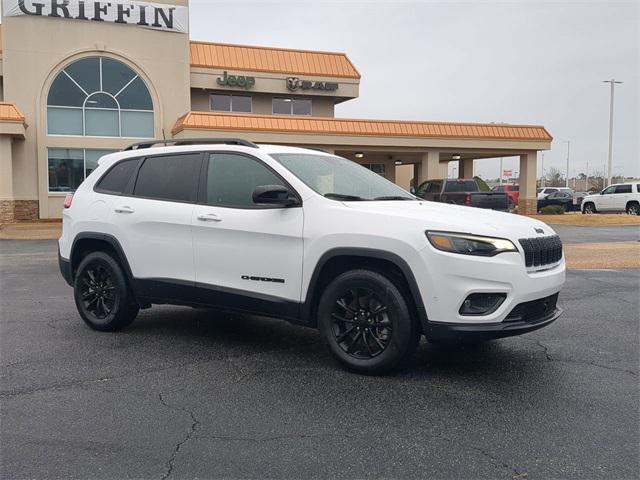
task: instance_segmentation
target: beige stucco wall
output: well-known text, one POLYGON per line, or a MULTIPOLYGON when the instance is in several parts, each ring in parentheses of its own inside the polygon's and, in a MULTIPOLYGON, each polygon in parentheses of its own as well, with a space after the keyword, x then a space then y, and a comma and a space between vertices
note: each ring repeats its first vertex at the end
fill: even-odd
POLYGON ((209 104, 209 97, 211 93, 228 93, 240 95, 250 95, 253 99, 253 113, 259 114, 272 115, 272 99, 278 97, 292 98, 291 97, 312 99, 312 116, 334 117, 334 99, 331 97, 315 97, 286 94, 281 95, 242 90, 232 91, 210 90, 198 88, 191 88, 191 110, 196 111, 210 111, 209 104))
MULTIPOLYGON (((103 55, 117 59, 131 66, 147 84, 154 102, 156 135, 161 137, 163 128, 168 137, 177 117, 188 111, 190 106, 189 75, 189 34, 157 31, 128 25, 39 17, 22 16, 2 18, 4 99, 16 103, 25 116, 29 127, 26 132, 26 141, 13 149, 13 192, 17 199, 40 199, 40 218, 60 217, 62 194, 48 194, 47 147, 54 146, 89 148, 120 148, 139 139, 50 136, 46 134, 46 96, 50 84, 58 72, 72 61, 87 56, 103 55)), ((187 0, 157 0, 158 3, 187 4, 187 0)))

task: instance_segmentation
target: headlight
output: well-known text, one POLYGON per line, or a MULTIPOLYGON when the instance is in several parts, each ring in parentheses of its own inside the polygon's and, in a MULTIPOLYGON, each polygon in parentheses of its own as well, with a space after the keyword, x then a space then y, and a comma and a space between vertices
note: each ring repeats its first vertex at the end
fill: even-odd
POLYGON ((512 242, 506 239, 471 235, 467 234, 459 233, 429 231, 425 233, 430 242, 436 249, 448 252, 468 255, 487 256, 493 256, 505 252, 516 252, 518 251, 512 242))

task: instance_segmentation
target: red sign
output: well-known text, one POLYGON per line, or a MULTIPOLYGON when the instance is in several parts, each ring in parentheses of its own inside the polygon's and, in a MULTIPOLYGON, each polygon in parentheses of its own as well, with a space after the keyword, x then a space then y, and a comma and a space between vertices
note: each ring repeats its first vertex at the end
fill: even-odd
POLYGON ((511 177, 513 173, 513 171, 512 170, 508 170, 504 169, 503 172, 502 176, 505 177, 511 177))

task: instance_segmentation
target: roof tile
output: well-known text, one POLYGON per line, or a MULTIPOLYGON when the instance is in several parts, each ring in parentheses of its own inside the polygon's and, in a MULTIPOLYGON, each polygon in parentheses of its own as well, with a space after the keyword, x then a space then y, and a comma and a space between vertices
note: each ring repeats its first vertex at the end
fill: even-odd
POLYGON ((22 123, 26 125, 25 121, 25 117, 22 113, 18 108, 15 103, 7 102, 0 102, 0 121, 22 123))

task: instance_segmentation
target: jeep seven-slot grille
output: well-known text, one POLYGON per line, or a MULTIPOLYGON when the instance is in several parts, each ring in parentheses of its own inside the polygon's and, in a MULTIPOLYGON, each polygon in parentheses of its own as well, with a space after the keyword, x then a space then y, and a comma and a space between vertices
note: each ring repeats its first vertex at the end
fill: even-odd
POLYGON ((542 237, 536 238, 520 239, 519 242, 523 249, 525 256, 525 262, 527 267, 537 267, 556 263, 562 259, 562 243, 558 235, 553 236, 542 237))

